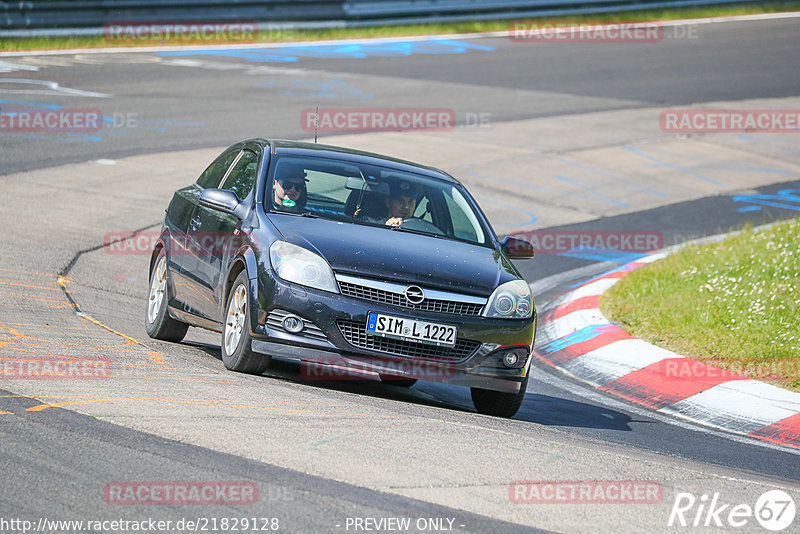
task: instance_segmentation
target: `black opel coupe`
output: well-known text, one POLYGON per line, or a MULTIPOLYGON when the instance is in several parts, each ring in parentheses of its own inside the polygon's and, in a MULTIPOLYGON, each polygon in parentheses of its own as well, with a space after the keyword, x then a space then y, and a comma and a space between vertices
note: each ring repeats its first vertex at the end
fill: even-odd
POLYGON ((531 244, 508 236, 500 242, 474 199, 458 181, 443 171, 380 155, 324 145, 252 138, 229 147, 192 184, 175 192, 150 260, 150 283, 145 319, 147 333, 153 338, 178 342, 191 325, 220 332, 222 361, 229 370, 261 375, 274 357, 299 361, 305 379, 379 379, 399 386, 412 386, 418 378, 470 387, 474 406, 480 413, 509 417, 516 413, 525 395, 537 320, 530 288, 509 259, 533 257, 531 244))

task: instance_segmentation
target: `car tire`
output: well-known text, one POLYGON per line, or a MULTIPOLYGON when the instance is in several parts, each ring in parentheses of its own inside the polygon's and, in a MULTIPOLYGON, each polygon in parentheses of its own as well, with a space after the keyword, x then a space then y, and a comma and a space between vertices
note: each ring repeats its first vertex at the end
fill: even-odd
POLYGON ((168 308, 167 273, 167 260, 165 250, 161 249, 154 263, 149 279, 149 290, 145 315, 145 326, 147 334, 152 338, 164 341, 179 342, 186 336, 189 325, 179 321, 169 316, 168 308))
POLYGON ((392 375, 385 375, 381 374, 380 377, 382 382, 400 387, 404 387, 409 388, 416 384, 417 379, 402 378, 392 375))
POLYGON ((524 398, 527 387, 528 377, 526 377, 520 385, 520 391, 517 393, 507 393, 476 388, 471 388, 471 395, 473 403, 477 411, 481 414, 509 418, 514 416, 517 412, 524 398))
POLYGON ((252 338, 250 331, 250 298, 249 279, 245 271, 241 271, 237 277, 228 293, 222 319, 221 353, 224 366, 228 369, 237 372, 261 375, 269 367, 271 356, 254 353, 251 348, 252 338))

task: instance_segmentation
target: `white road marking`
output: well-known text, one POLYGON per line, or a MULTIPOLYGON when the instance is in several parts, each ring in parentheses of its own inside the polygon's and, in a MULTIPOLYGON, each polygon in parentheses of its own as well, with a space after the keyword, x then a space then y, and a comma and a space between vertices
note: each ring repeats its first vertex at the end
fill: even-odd
POLYGON ((591 325, 609 325, 610 323, 600 311, 599 309, 591 309, 589 310, 577 310, 554 320, 541 326, 542 332, 546 339, 553 340, 559 339, 591 325))
POLYGON ((800 413, 800 395, 756 380, 732 380, 720 384, 661 409, 665 413, 678 414, 704 422, 729 428, 736 427, 743 428, 742 432, 752 432, 786 418, 800 413))
POLYGON ((32 79, 16 78, 0 78, 0 93, 42 95, 49 95, 100 98, 111 98, 110 94, 87 91, 67 87, 63 87, 58 83, 53 81, 32 79), (4 85, 13 87, 11 88, 1 87, 4 85), (22 86, 22 88, 12 88, 15 86, 22 86))
POLYGON ((39 70, 37 66, 22 65, 13 63, 5 62, 0 61, 0 73, 5 73, 21 71, 32 71, 34 72, 39 70))
POLYGON ((572 374, 597 384, 601 385, 658 362, 667 359, 683 358, 685 357, 652 345, 639 339, 626 339, 617 341, 586 353, 562 364, 565 370, 572 374))

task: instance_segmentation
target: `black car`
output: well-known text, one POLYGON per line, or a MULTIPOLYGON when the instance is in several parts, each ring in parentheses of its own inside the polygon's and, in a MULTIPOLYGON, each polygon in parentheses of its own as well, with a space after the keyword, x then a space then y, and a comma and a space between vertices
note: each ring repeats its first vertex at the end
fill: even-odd
POLYGON ((173 196, 150 261, 150 286, 146 317, 146 332, 155 339, 181 341, 190 325, 221 332, 222 363, 230 370, 261 375, 274 357, 298 360, 306 378, 378 378, 405 387, 422 378, 471 387, 473 403, 480 413, 510 417, 516 413, 524 397, 537 320, 530 288, 509 259, 533 257, 531 244, 509 237, 500 242, 476 202, 459 182, 443 171, 380 155, 324 145, 275 140, 251 139, 235 144, 221 154, 192 185, 179 189, 173 196))

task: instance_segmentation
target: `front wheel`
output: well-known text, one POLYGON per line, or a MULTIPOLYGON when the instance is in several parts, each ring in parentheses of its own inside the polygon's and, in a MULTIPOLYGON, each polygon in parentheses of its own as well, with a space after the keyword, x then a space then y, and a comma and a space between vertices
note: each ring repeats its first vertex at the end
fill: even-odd
POLYGON ((253 353, 251 348, 252 338, 250 331, 249 288, 249 279, 243 270, 237 277, 228 294, 223 321, 221 348, 222 361, 226 368, 233 371, 252 374, 262 374, 268 367, 271 360, 270 356, 253 353))
POLYGON ((145 325, 147 334, 152 338, 165 341, 180 342, 186 335, 189 325, 176 320, 169 316, 168 308, 167 271, 167 259, 164 249, 161 249, 150 274, 150 286, 145 316, 145 325))
POLYGON ((471 388, 471 395, 473 403, 477 411, 482 414, 509 418, 514 416, 517 412, 524 398, 527 387, 528 377, 526 377, 520 385, 520 391, 517 393, 507 393, 476 388, 471 388))

